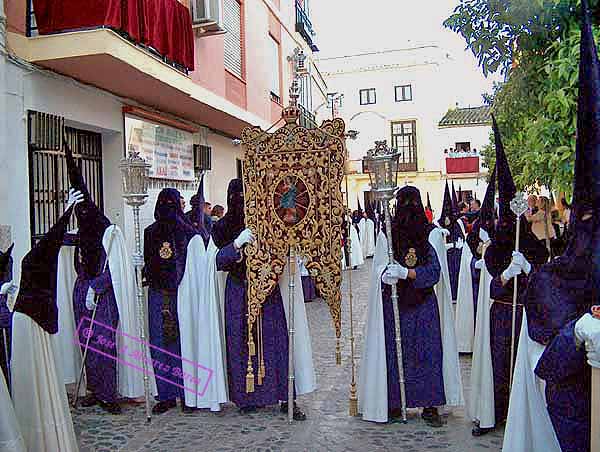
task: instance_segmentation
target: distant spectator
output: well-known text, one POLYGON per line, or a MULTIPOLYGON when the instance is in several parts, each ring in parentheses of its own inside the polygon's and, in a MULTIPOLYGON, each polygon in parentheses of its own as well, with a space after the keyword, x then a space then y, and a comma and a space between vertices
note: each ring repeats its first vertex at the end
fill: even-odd
POLYGON ((220 205, 215 205, 212 209, 211 213, 211 217, 215 222, 219 220, 223 217, 224 213, 224 207, 220 205))

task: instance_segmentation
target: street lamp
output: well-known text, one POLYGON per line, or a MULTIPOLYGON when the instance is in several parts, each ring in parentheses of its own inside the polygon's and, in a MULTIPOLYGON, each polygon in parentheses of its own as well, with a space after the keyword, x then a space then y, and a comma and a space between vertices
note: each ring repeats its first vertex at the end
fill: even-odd
MULTIPOLYGON (((369 150, 363 160, 363 166, 369 175, 371 183, 371 191, 376 199, 380 200, 383 205, 385 215, 386 233, 388 244, 388 264, 394 264, 394 257, 391 226, 391 217, 389 209, 389 203, 394 197, 397 186, 397 181, 400 153, 395 149, 387 147, 387 140, 375 141, 375 147, 369 150)), ((400 322, 397 289, 395 283, 391 288, 391 296, 395 319, 396 333, 397 356, 399 369, 403 422, 407 423, 405 388, 400 322)))
POLYGON ((151 418, 150 403, 150 390, 147 363, 148 351, 146 343, 146 320, 144 304, 144 297, 142 285, 142 266, 143 258, 141 244, 140 215, 140 207, 146 203, 148 196, 148 177, 151 166, 141 157, 137 151, 130 151, 128 156, 122 159, 119 166, 121 171, 122 179, 123 197, 128 205, 132 207, 134 219, 135 249, 134 256, 136 280, 136 297, 140 332, 139 332, 143 357, 142 361, 144 376, 144 385, 146 412, 147 421, 150 422, 151 418))

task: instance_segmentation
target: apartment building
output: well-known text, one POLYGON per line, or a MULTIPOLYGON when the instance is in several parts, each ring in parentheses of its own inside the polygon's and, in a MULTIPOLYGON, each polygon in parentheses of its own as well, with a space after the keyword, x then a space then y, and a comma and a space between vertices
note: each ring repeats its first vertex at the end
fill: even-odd
POLYGON ((105 0, 87 4, 73 0, 0 0, 0 68, 0 250, 14 241, 17 262, 63 211, 68 185, 65 169, 63 135, 71 146, 87 180, 94 199, 110 219, 122 227, 128 240, 133 237, 131 211, 123 202, 118 164, 128 149, 137 149, 152 164, 150 197, 142 210, 142 227, 152 222, 156 196, 163 187, 178 187, 187 200, 197 189, 197 175, 206 170, 205 187, 207 201, 225 206, 228 180, 240 175, 242 150, 237 139, 248 124, 267 128, 277 121, 287 100, 293 65, 287 58, 299 47, 307 56, 308 75, 302 81, 301 105, 305 125, 314 123, 313 108, 326 101, 327 88, 312 56, 317 49, 308 0, 105 0))
POLYGON ((338 113, 346 122, 347 128, 358 132, 357 138, 347 142, 350 156, 349 206, 356 209, 359 201, 363 207, 370 196, 369 176, 363 171, 362 160, 375 141, 386 140, 388 145, 401 151, 399 185, 411 184, 421 189, 424 203, 429 192, 433 209, 439 211, 442 205, 444 181, 448 178, 456 178, 455 186, 464 185, 465 193, 475 197, 483 196, 485 171, 478 162, 476 169, 471 166, 467 173, 454 173, 446 170, 446 157, 450 158, 449 149, 455 147, 454 139, 462 143, 473 143, 474 147, 483 145, 482 136, 489 132, 489 111, 484 121, 473 128, 457 129, 458 125, 442 121, 448 114, 457 108, 452 86, 459 81, 453 79, 456 72, 451 55, 439 44, 426 44, 399 49, 325 58, 319 60, 319 65, 326 79, 330 94, 338 113))

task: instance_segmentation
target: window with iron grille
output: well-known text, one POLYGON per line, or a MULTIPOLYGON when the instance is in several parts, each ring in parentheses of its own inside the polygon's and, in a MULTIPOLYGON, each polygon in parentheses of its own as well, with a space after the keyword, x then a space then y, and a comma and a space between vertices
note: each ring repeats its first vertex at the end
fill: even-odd
POLYGON ((273 100, 281 104, 281 88, 280 65, 280 45, 273 36, 269 35, 268 38, 271 51, 271 83, 270 92, 273 100))
MULTIPOLYGON (((64 212, 69 188, 69 182, 63 140, 63 135, 73 153, 74 159, 79 166, 93 201, 103 210, 102 163, 102 139, 101 134, 64 126, 64 118, 54 115, 32 111, 28 111, 28 136, 30 219, 32 245, 45 235, 64 212)), ((70 229, 75 228, 75 217, 72 215, 70 229)))
POLYGON ((362 89, 359 91, 360 105, 368 105, 375 104, 376 102, 376 91, 375 87, 370 89, 362 89))
POLYGON ((224 62, 225 68, 238 77, 243 78, 242 25, 242 4, 237 0, 223 0, 223 25, 226 32, 224 36, 224 62))
POLYGON ((455 148, 456 152, 470 152, 471 150, 471 146, 470 142, 456 142, 455 144, 455 148))
POLYGON ((395 86, 395 102, 411 101, 413 100, 412 93, 412 86, 410 85, 403 85, 399 86, 395 86))
POLYGON ((401 171, 417 171, 417 149, 416 126, 416 121, 401 121, 397 122, 393 122, 391 126, 391 139, 392 147, 400 151, 399 167, 401 171))

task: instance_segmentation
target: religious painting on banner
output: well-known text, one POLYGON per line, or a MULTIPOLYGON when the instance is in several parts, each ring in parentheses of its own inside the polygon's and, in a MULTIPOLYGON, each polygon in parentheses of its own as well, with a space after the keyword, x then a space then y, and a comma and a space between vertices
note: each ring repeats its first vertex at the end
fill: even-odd
MULTIPOLYGON (((244 149, 244 170, 243 174, 246 224, 255 234, 257 240, 246 248, 248 284, 248 325, 251 332, 258 317, 263 303, 276 286, 285 269, 290 254, 302 258, 320 293, 329 306, 338 340, 341 335, 341 255, 342 221, 344 207, 341 189, 346 154, 345 143, 345 123, 340 119, 325 121, 320 128, 307 129, 296 124, 296 118, 284 112, 285 126, 272 133, 265 132, 259 127, 247 127, 242 134, 244 149)), ((252 335, 249 335, 249 350, 253 351, 252 335)))

